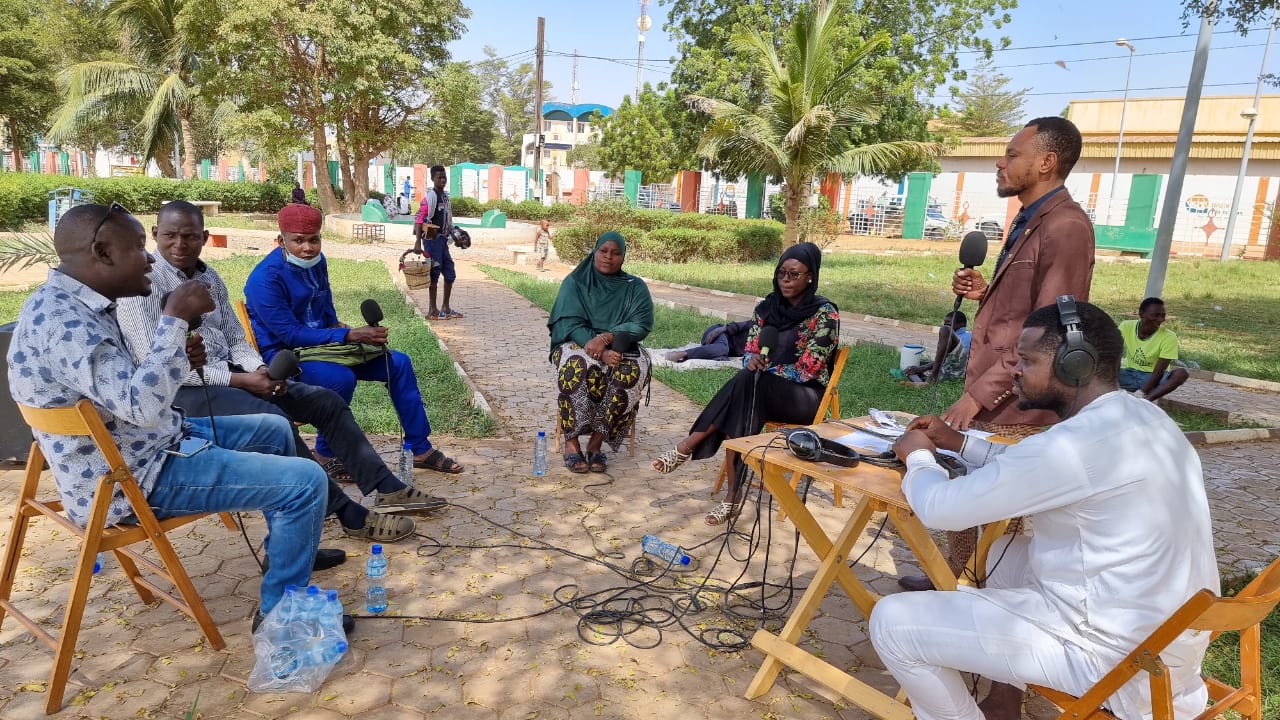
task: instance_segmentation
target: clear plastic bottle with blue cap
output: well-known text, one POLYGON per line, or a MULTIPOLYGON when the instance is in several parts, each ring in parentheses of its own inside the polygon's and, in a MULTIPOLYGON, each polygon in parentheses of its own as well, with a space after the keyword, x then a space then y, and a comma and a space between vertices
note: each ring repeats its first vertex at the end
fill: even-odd
POLYGON ((367 599, 367 610, 372 613, 384 613, 388 606, 388 597, 385 582, 385 577, 387 573, 387 561, 380 544, 373 544, 371 550, 371 554, 367 563, 367 576, 368 580, 367 599))
POLYGON ((663 541, 657 536, 650 534, 642 537, 642 548, 644 552, 655 556, 665 561, 670 565, 679 565, 686 566, 691 564, 692 558, 679 546, 663 541))

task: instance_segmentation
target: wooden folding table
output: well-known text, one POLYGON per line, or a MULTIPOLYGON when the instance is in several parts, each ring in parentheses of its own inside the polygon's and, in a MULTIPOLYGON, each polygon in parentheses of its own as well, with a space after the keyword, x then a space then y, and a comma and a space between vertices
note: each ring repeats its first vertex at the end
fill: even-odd
MULTIPOLYGON (((854 574, 848 564, 850 550, 876 512, 885 512, 938 590, 954 590, 958 581, 924 526, 911 510, 901 490, 902 469, 880 467, 864 462, 852 468, 801 460, 787 451, 782 434, 777 432, 726 440, 722 447, 739 455, 761 478, 765 489, 773 496, 821 562, 816 574, 778 635, 759 629, 752 638, 752 644, 767 656, 745 693, 749 700, 761 696, 770 689, 785 665, 831 688, 871 714, 886 720, 908 720, 914 716, 910 707, 798 647, 798 643, 832 584, 837 583, 867 618, 879 597, 854 574), (790 475, 811 477, 813 481, 841 487, 846 497, 859 497, 857 505, 834 541, 822 529, 789 481, 790 475)), ((811 428, 829 440, 850 433, 852 428, 845 423, 829 422, 811 428)))

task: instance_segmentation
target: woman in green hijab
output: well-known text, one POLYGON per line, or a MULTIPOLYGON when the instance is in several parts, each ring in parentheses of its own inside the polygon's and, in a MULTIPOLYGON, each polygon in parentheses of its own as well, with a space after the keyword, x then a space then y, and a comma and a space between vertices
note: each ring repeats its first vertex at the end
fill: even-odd
POLYGON ((564 465, 574 473, 605 472, 608 460, 601 448, 606 441, 615 452, 631 431, 642 392, 650 380, 650 363, 647 353, 637 345, 652 329, 654 315, 651 295, 643 280, 620 270, 627 250, 624 237, 615 231, 600 236, 594 250, 564 279, 548 320, 551 342, 550 361, 557 366, 558 402, 560 428, 565 440, 564 465), (585 455, 579 436, 590 433, 585 455))

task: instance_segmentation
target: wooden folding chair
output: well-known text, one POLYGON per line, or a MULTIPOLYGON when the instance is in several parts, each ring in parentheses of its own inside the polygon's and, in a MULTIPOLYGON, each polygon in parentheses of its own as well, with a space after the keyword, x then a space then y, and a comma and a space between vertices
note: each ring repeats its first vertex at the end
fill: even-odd
POLYGON ((234 309, 237 317, 244 331, 247 340, 253 347, 255 351, 260 351, 248 312, 246 304, 244 300, 234 300, 234 309))
POLYGON ((1262 676, 1260 652, 1261 623, 1280 602, 1280 558, 1277 558, 1235 597, 1221 598, 1205 588, 1196 593, 1087 692, 1079 698, 1051 688, 1031 685, 1031 689, 1044 696, 1063 710, 1058 720, 1113 720, 1114 716, 1101 707, 1119 688, 1142 671, 1149 675, 1154 720, 1174 720, 1173 698, 1168 669, 1159 654, 1185 630, 1210 631, 1214 638, 1225 632, 1239 632, 1240 684, 1237 688, 1217 679, 1204 677, 1212 704, 1194 719, 1207 720, 1232 710, 1245 720, 1262 720, 1262 676))
MULTIPOLYGON (((850 350, 850 346, 846 345, 838 347, 832 360, 829 382, 817 410, 813 424, 820 424, 828 418, 839 419, 841 415, 838 385, 843 373, 850 350)), ((733 476, 736 453, 727 450, 711 494, 718 494, 724 483, 733 476)), ((764 426, 764 432, 772 432, 783 428, 796 426, 784 423, 766 422, 764 426)), ((834 489, 834 502, 837 507, 843 507, 842 489, 837 485, 834 489)), ((800 481, 800 477, 793 477, 791 486, 796 487, 800 481)))
MULTIPOLYGON (((165 533, 204 517, 207 513, 158 520, 148 505, 145 496, 92 403, 86 399, 69 408, 40 409, 18 404, 21 414, 33 429, 56 435, 91 436, 111 469, 99 479, 86 528, 81 528, 62 514, 63 504, 59 499, 40 499, 35 496, 46 460, 37 442, 32 444, 0 574, 0 624, 7 611, 55 652, 47 690, 46 713, 51 714, 60 710, 98 552, 110 550, 145 605, 159 598, 193 618, 213 649, 222 649, 226 644, 165 533), (59 638, 55 638, 10 602, 29 522, 38 515, 43 515, 80 540, 80 549, 59 638), (137 525, 104 527, 112 495, 117 486, 122 489, 139 521, 137 525), (163 568, 126 546, 149 540, 163 563, 163 568), (179 598, 139 573, 139 566, 171 583, 179 598)), ((228 513, 219 514, 229 529, 238 529, 228 513)))

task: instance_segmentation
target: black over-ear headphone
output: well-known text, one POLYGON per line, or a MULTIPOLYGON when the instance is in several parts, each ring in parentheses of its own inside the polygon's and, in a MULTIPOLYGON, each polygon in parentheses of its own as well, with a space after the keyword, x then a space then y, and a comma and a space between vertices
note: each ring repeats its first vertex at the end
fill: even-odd
POLYGON ((813 462, 824 462, 844 467, 856 467, 863 458, 858 452, 839 443, 823 439, 814 431, 806 428, 784 429, 788 450, 797 458, 813 462))
POLYGON ((1070 295, 1060 295, 1056 302, 1061 323, 1066 333, 1065 341, 1059 346, 1054 361, 1054 372, 1057 378, 1065 384, 1078 387, 1088 382, 1095 372, 1097 365, 1097 352, 1084 336, 1084 332, 1074 297, 1070 295))

